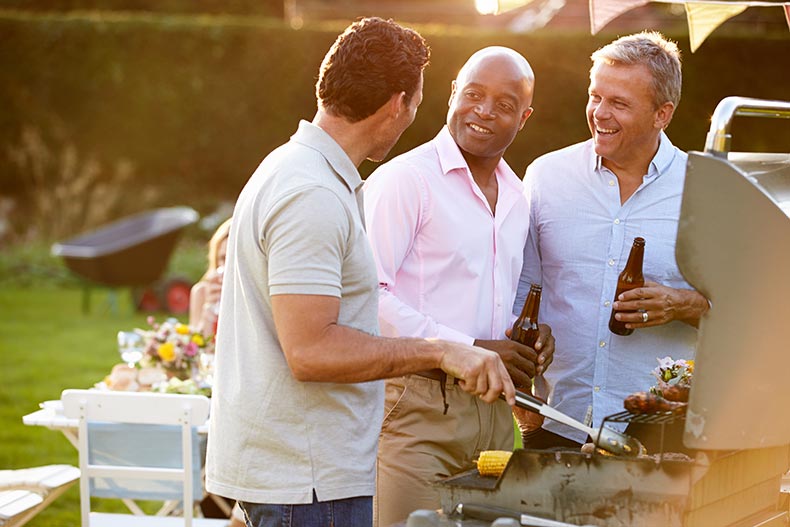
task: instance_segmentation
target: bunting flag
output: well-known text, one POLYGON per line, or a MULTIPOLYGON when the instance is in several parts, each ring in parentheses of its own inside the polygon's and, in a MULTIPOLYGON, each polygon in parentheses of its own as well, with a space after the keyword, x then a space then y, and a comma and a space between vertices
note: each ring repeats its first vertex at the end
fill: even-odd
POLYGON ((619 16, 623 13, 632 9, 638 7, 648 4, 650 0, 589 0, 589 5, 591 28, 591 33, 595 34, 598 32, 611 21, 619 16))
POLYGON ((716 28, 727 20, 745 11, 748 5, 731 5, 688 2, 685 6, 689 30, 690 47, 692 52, 695 52, 704 41, 716 28))
POLYGON ((628 10, 645 5, 651 1, 663 3, 684 4, 687 16, 689 31, 691 52, 696 51, 703 42, 716 28, 727 20, 743 12, 747 7, 756 6, 775 6, 783 8, 788 25, 790 30, 790 3, 773 0, 700 0, 696 1, 674 0, 589 0, 591 33, 595 34, 610 22, 628 10))

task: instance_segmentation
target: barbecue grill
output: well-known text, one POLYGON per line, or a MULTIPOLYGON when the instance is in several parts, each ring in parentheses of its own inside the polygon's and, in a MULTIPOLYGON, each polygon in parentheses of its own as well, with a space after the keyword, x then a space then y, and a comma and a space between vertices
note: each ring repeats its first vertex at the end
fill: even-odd
POLYGON ((566 451, 516 450, 500 478, 483 477, 474 469, 438 482, 442 511, 430 518, 421 510, 411 516, 407 526, 450 526, 531 525, 553 527, 579 525, 610 526, 757 527, 790 525, 787 495, 780 492, 782 477, 790 467, 790 391, 786 385, 790 366, 790 275, 790 153, 729 153, 731 121, 736 117, 790 118, 790 103, 732 97, 722 100, 714 113, 704 152, 690 152, 679 225, 676 258, 686 280, 712 300, 712 308, 701 323, 697 344, 694 379, 687 411, 647 416, 624 412, 607 417, 604 422, 641 422, 647 426, 665 427, 679 421, 683 428, 683 443, 691 452, 690 458, 660 451, 649 457, 631 458, 566 451))

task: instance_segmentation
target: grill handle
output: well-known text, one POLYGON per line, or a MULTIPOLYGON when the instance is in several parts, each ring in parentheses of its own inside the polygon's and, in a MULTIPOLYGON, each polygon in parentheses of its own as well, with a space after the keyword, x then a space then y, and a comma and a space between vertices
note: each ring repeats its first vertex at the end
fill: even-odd
POLYGON ((730 131, 732 119, 737 116, 785 118, 790 118, 790 102, 759 99, 735 96, 730 96, 721 100, 717 106, 711 118, 711 124, 706 139, 704 151, 718 157, 726 158, 730 149, 732 137, 730 131))

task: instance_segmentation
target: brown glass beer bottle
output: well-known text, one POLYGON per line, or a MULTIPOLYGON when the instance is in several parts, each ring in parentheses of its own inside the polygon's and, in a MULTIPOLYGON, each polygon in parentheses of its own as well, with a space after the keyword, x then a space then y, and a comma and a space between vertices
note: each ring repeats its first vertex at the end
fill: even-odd
POLYGON ((531 287, 520 315, 516 320, 511 331, 511 339, 534 349, 535 344, 539 335, 538 320, 538 315, 542 289, 542 286, 537 284, 531 284, 531 287))
MULTIPOLYGON (((643 264, 645 240, 641 237, 635 237, 634 241, 625 267, 618 277, 617 289, 615 293, 613 302, 616 301, 620 294, 624 292, 644 285, 643 269, 643 264)), ((609 324, 609 328, 612 333, 622 336, 632 335, 633 329, 624 327, 626 323, 615 319, 615 310, 612 308, 609 324)))

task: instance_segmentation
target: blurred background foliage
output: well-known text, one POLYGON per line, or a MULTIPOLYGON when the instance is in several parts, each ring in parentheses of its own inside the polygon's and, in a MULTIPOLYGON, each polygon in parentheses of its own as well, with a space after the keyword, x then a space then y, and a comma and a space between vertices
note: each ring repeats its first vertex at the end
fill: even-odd
MULTIPOLYGON (((349 20, 307 21, 296 30, 282 18, 283 2, 144 0, 5 0, 0 17, 0 181, 0 246, 31 240, 58 241, 127 214, 160 206, 188 205, 207 215, 223 203, 232 202, 260 160, 295 131, 299 119, 311 119, 315 111, 314 86, 318 67, 327 48, 349 20)), ((519 35, 490 27, 415 25, 432 47, 432 62, 426 72, 424 101, 416 119, 393 150, 391 157, 433 137, 444 122, 451 80, 466 58, 476 49, 495 44, 512 47, 528 57, 536 73, 535 112, 505 156, 519 175, 536 156, 589 137, 584 114, 590 53, 619 35, 607 31, 591 37, 587 30, 554 29, 519 35)), ((732 95, 788 100, 790 84, 787 75, 790 39, 785 31, 758 35, 715 33, 692 56, 685 34, 669 34, 684 50, 684 88, 682 101, 668 132, 674 143, 685 150, 702 150, 710 116, 721 98, 732 95)), ((735 121, 733 150, 786 151, 790 140, 786 123, 756 123, 735 121)), ((376 167, 366 161, 360 169, 364 177, 376 167)))

